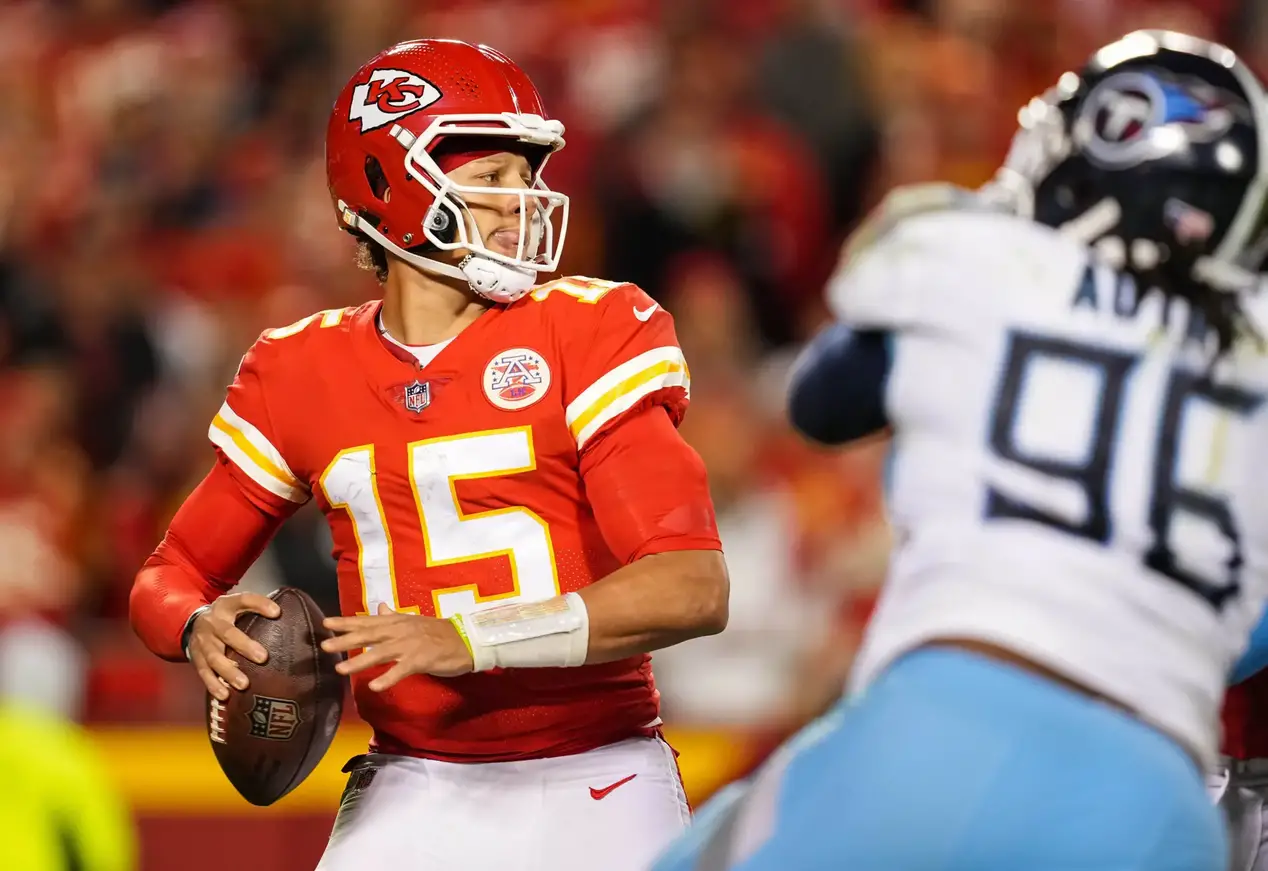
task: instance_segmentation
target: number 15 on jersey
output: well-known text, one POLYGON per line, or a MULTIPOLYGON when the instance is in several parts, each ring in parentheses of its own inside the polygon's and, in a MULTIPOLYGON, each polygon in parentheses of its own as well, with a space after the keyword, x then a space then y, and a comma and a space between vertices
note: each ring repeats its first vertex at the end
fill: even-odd
MULTIPOLYGON (((407 454, 410 483, 419 520, 428 566, 444 566, 504 556, 509 559, 514 588, 506 593, 484 595, 474 584, 432 591, 434 615, 444 619, 488 601, 546 600, 560 593, 549 524, 527 507, 513 506, 472 514, 463 512, 455 486, 457 481, 517 475, 537 467, 531 428, 525 426, 417 441, 400 447, 407 454)), ((341 451, 322 474, 320 484, 331 507, 348 511, 359 550, 357 556, 366 612, 373 614, 381 602, 395 610, 418 612, 417 602, 402 602, 397 586, 397 567, 392 539, 378 489, 376 446, 366 445, 341 451)))

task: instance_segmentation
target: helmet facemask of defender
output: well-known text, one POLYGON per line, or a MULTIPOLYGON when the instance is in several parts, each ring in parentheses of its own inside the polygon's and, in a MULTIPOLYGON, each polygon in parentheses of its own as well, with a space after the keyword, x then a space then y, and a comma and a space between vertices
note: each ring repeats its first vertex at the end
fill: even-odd
POLYGON ((1191 277, 1218 289, 1236 290, 1258 283, 1265 255, 1265 206, 1268 194, 1268 101, 1256 76, 1228 48, 1181 34, 1162 31, 1138 31, 1098 51, 1081 74, 1066 73, 1055 87, 1019 112, 1020 127, 1003 167, 988 190, 1018 213, 1054 227, 1090 246, 1121 267, 1144 267, 1152 258, 1178 257, 1193 263, 1191 277))

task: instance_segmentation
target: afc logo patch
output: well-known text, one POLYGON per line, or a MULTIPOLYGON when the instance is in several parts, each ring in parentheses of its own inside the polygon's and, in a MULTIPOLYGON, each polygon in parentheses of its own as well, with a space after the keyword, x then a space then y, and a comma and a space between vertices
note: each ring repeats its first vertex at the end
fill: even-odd
POLYGON ((548 392, 551 382, 551 371, 544 358, 538 352, 525 348, 513 348, 495 355, 486 366, 483 377, 483 385, 486 398, 496 407, 505 410, 519 410, 537 403, 548 392))
POLYGON ((406 409, 416 414, 420 413, 429 406, 431 401, 430 390, 430 383, 416 380, 405 387, 403 392, 402 401, 406 409))
POLYGON ((250 731, 251 736, 270 740, 285 741, 292 738, 301 721, 297 703, 291 700, 256 695, 250 715, 251 724, 250 731))

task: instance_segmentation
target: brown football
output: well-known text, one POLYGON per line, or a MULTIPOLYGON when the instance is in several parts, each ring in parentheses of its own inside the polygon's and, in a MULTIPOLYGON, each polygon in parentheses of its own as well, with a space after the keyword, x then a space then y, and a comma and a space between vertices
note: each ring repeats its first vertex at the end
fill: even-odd
POLYGON ((230 690, 229 698, 223 703, 207 695, 208 730, 213 751, 227 778, 248 802, 261 806, 271 805, 300 784, 323 757, 333 739, 340 720, 344 696, 344 678, 334 670, 343 655, 324 653, 319 644, 332 634, 322 626, 323 614, 310 596, 298 588, 284 587, 269 595, 282 609, 279 617, 271 619, 250 612, 239 616, 235 625, 268 651, 267 663, 257 664, 231 650, 228 654, 250 680, 247 691, 230 690))

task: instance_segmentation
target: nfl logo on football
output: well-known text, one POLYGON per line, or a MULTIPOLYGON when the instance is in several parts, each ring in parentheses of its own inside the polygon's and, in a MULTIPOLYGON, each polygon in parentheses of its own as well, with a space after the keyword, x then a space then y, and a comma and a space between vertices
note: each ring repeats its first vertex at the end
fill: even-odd
POLYGON ((297 703, 290 700, 260 696, 256 696, 254 705, 250 715, 251 721, 250 734, 254 737, 280 741, 290 740, 300 723, 297 703))
POLYGON ((403 402, 406 409, 417 414, 427 408, 430 403, 430 393, 429 382, 420 382, 416 380, 404 388, 403 402))

